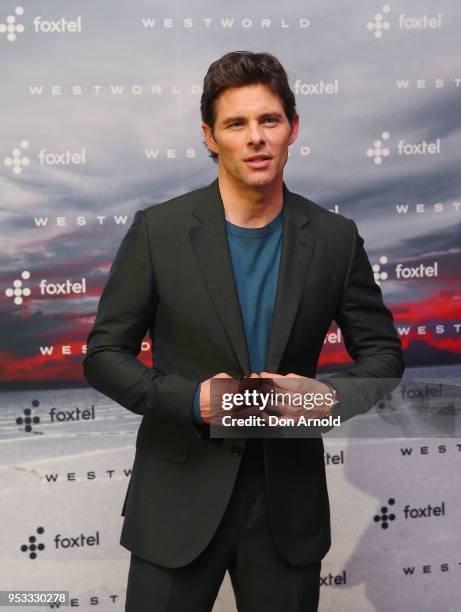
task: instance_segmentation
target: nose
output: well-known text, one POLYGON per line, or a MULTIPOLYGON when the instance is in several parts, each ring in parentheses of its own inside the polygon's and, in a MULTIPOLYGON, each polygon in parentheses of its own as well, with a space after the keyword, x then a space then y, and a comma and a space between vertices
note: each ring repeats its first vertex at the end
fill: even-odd
POLYGON ((263 128, 257 121, 248 125, 247 137, 247 141, 248 145, 259 145, 264 143, 264 135, 263 128))

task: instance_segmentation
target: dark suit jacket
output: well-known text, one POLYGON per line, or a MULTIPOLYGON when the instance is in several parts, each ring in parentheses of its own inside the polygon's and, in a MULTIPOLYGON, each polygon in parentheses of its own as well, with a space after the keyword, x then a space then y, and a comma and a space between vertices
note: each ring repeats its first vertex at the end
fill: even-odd
MULTIPOLYGON (((125 503, 121 544, 141 558, 172 568, 188 564, 200 554, 214 534, 227 505, 238 470, 245 439, 213 439, 197 435, 190 415, 196 384, 222 371, 239 378, 250 374, 249 356, 227 242, 223 205, 217 179, 208 186, 138 212, 114 259, 89 338, 83 372, 91 385, 126 408, 144 417, 137 434, 135 459, 125 503), (136 358, 147 329, 152 340, 154 368, 146 367, 136 358)), ((333 380, 342 401, 339 411, 343 418, 368 410, 374 402, 374 390, 361 390, 347 383, 360 378, 400 378, 403 370, 401 347, 390 312, 386 309, 354 222, 327 210, 284 188, 283 240, 279 275, 265 371, 285 374, 291 372, 315 378, 318 357, 331 322, 336 319, 354 364, 333 380)), ((322 438, 306 439, 281 438, 264 440, 267 494, 274 540, 283 558, 299 566, 320 560, 330 547, 330 523, 322 438)))

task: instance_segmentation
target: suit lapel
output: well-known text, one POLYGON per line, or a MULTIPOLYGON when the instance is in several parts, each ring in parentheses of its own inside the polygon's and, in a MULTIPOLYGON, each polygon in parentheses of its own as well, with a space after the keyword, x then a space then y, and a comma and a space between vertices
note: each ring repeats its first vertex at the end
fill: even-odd
MULTIPOLYGON (((250 363, 243 322, 227 239, 224 210, 217 179, 203 190, 200 202, 193 212, 195 222, 190 231, 191 244, 208 292, 227 335, 243 374, 250 375, 250 363)), ((285 348, 288 341, 301 298, 314 246, 314 241, 305 207, 300 197, 293 194, 284 186, 283 233, 281 258, 265 369, 270 372, 277 372, 285 348)))
POLYGON ((229 340, 244 376, 250 374, 250 363, 243 322, 233 270, 228 246, 223 203, 219 191, 217 179, 203 190, 203 197, 192 215, 200 222, 190 229, 190 238, 196 259, 202 273, 206 287, 229 340))
POLYGON ((283 237, 281 259, 275 300, 272 319, 271 331, 266 360, 265 371, 277 373, 295 318, 301 299, 314 248, 314 238, 304 203, 300 197, 290 192, 284 184, 283 237))

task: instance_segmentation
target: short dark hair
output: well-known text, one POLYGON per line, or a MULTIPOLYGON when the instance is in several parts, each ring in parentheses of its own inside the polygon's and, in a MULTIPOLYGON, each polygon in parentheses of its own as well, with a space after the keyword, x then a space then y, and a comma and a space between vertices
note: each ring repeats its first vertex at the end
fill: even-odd
MULTIPOLYGON (((257 53, 248 51, 234 51, 226 54, 212 63, 209 67, 204 79, 200 106, 202 119, 213 131, 215 123, 215 102, 220 93, 227 88, 255 84, 267 85, 273 93, 279 96, 288 120, 292 124, 296 111, 295 97, 289 85, 286 71, 275 56, 266 52, 257 53)), ((218 155, 209 150, 210 156, 217 162, 218 155)))

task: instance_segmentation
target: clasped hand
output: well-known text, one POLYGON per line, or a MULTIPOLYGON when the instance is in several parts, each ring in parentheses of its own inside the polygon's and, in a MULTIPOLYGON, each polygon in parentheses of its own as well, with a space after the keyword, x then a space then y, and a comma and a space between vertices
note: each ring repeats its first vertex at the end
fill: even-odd
MULTIPOLYGON (((255 415, 267 420, 270 414, 290 418, 296 421, 301 416, 308 418, 321 418, 328 417, 331 413, 331 408, 334 402, 330 387, 318 380, 291 373, 286 375, 264 372, 254 373, 245 379, 235 379, 226 373, 220 373, 205 381, 201 384, 200 395, 200 410, 203 421, 209 424, 220 425, 224 413, 222 400, 223 392, 217 393, 217 385, 211 385, 211 381, 217 379, 229 379, 225 386, 225 393, 234 394, 242 394, 245 390, 263 395, 269 400, 263 410, 260 405, 233 405, 232 410, 229 414, 240 418, 255 415)), ((224 390, 220 385, 220 391, 224 390)))

